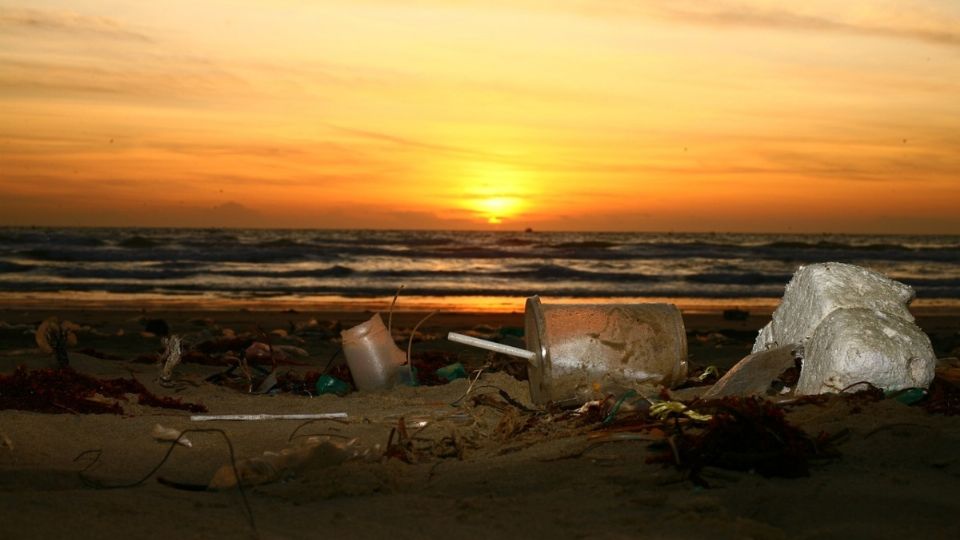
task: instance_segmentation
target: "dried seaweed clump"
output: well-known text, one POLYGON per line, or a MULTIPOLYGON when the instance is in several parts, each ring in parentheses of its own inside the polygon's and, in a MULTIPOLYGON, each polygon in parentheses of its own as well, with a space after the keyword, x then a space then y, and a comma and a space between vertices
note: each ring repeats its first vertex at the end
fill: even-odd
POLYGON ((700 405, 697 410, 711 414, 710 420, 693 427, 683 428, 680 422, 675 423, 675 434, 668 439, 669 447, 652 461, 672 462, 680 468, 689 470, 691 481, 706 486, 701 473, 705 466, 744 471, 753 471, 765 477, 800 477, 809 475, 809 464, 813 459, 836 457, 828 450, 829 438, 825 433, 813 438, 786 420, 783 409, 772 402, 756 397, 730 397, 700 405))
POLYGON ((134 378, 100 379, 79 373, 70 368, 29 370, 20 365, 11 375, 0 375, 0 409, 12 409, 48 413, 59 413, 124 414, 119 401, 126 400, 128 394, 136 394, 139 404, 154 407, 183 410, 191 412, 207 412, 207 408, 200 404, 186 403, 178 399, 156 396, 134 378))

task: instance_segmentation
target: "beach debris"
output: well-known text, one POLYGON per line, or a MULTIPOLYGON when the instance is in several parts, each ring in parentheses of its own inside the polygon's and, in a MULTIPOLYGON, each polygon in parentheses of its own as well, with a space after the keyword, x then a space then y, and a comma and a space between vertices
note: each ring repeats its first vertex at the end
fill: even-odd
POLYGON ((401 369, 407 360, 406 354, 398 347, 391 337, 379 314, 376 314, 367 321, 341 332, 343 352, 357 389, 361 391, 376 391, 390 389, 399 382, 401 369))
POLYGON ((312 413, 280 414, 224 414, 220 415, 206 414, 191 415, 190 420, 199 422, 210 421, 259 421, 282 420, 308 420, 331 419, 344 419, 348 417, 348 414, 344 412, 337 412, 333 413, 312 413))
MULTIPOLYGON (((707 400, 730 396, 762 396, 770 393, 772 381, 776 380, 784 371, 794 366, 796 360, 799 356, 798 345, 787 345, 780 347, 750 354, 739 362, 708 390, 702 395, 702 399, 707 400)), ((781 391, 785 388, 777 388, 776 393, 781 391)))
POLYGON ((832 262, 807 265, 800 267, 786 286, 782 300, 774 312, 770 323, 762 329, 756 341, 752 353, 793 343, 805 344, 819 324, 835 310, 849 308, 866 308, 884 312, 910 322, 915 321, 907 306, 914 297, 912 288, 872 270, 849 264, 832 262))
POLYGON ((346 395, 351 389, 351 385, 330 375, 323 375, 318 377, 315 384, 315 389, 316 395, 333 394, 340 396, 346 395))
POLYGON ((159 424, 155 424, 151 432, 151 436, 157 441, 164 442, 174 442, 188 448, 192 448, 192 442, 187 438, 182 436, 182 432, 173 428, 164 427, 159 424))
POLYGON ((274 351, 274 349, 269 343, 259 342, 254 342, 244 350, 244 358, 249 362, 256 362, 261 364, 268 363, 273 363, 275 356, 277 360, 283 359, 278 351, 274 351))
POLYGON ((14 444, 7 434, 3 432, 0 432, 0 448, 5 448, 12 452, 14 449, 14 444))
POLYGON ((137 396, 137 403, 146 406, 182 410, 198 413, 208 411, 203 405, 184 402, 178 399, 158 396, 150 391, 134 378, 100 379, 79 373, 70 368, 29 370, 24 366, 19 366, 11 375, 0 375, 0 409, 13 409, 47 413, 96 414, 124 414, 121 402, 126 401, 131 394, 137 396))
POLYGON ((930 386, 926 397, 919 404, 928 414, 939 414, 949 416, 960 415, 960 382, 946 374, 938 372, 935 377, 930 386))
POLYGON ((275 452, 271 451, 264 452, 262 456, 255 457, 224 465, 217 470, 206 488, 213 490, 233 489, 240 484, 246 486, 261 485, 290 478, 304 470, 336 466, 359 454, 352 447, 356 442, 356 438, 343 443, 337 443, 315 436, 304 439, 293 445, 275 452))
POLYGON ((257 385, 255 389, 253 389, 251 393, 258 394, 267 394, 277 386, 278 382, 276 370, 273 370, 264 377, 257 385))
POLYGON ((915 294, 910 287, 871 270, 844 263, 823 263, 800 267, 786 288, 783 299, 773 315, 771 322, 761 330, 753 347, 755 353, 793 344, 802 345, 804 356, 796 393, 802 395, 845 391, 853 388, 856 383, 867 383, 886 391, 928 386, 933 378, 936 359, 929 338, 916 325, 907 307, 915 294))
POLYGON ((495 342, 455 332, 449 332, 447 338, 448 340, 459 343, 523 359, 531 362, 536 358, 537 354, 532 351, 495 342))
POLYGON ((681 312, 673 304, 543 305, 538 295, 527 299, 525 314, 525 330, 526 350, 536 353, 529 370, 531 397, 535 403, 560 402, 579 404, 591 400, 597 392, 653 384, 671 387, 685 382, 687 374, 687 342, 681 312))
POLYGON ((160 379, 160 385, 168 387, 173 385, 172 379, 174 368, 181 362, 183 351, 183 347, 182 338, 176 335, 172 335, 161 339, 165 349, 160 359, 161 368, 160 379))
POLYGON ((861 382, 867 382, 888 392, 910 388, 926 388, 933 379, 936 360, 929 338, 914 323, 882 311, 873 309, 847 308, 835 310, 819 324, 805 347, 804 361, 797 387, 797 393, 802 395, 844 391, 861 382))
POLYGON ((472 438, 460 433, 455 429, 444 430, 444 435, 437 437, 427 437, 423 435, 424 430, 431 426, 439 426, 443 429, 448 422, 426 420, 407 422, 404 417, 400 417, 397 421, 396 427, 391 429, 383 454, 385 460, 396 459, 409 464, 413 464, 435 459, 442 459, 453 458, 462 459, 467 448, 476 448, 477 444, 472 438), (411 432, 414 427, 415 431, 411 432))
POLYGON ((48 354, 53 354, 59 366, 64 367, 69 365, 68 347, 77 345, 76 331, 81 328, 77 325, 68 321, 61 322, 58 317, 50 317, 40 324, 35 334, 35 339, 38 346, 42 351, 48 354))
POLYGON ((444 379, 447 381, 451 381, 462 378, 468 378, 468 375, 465 368, 461 362, 457 362, 438 369, 436 372, 437 377, 444 379))
POLYGON ((690 480, 698 485, 709 486, 703 475, 704 468, 711 467, 743 471, 754 471, 764 477, 808 477, 811 460, 836 458, 837 454, 830 445, 833 438, 825 434, 812 437, 786 420, 783 409, 764 399, 756 397, 727 397, 722 399, 699 404, 698 409, 706 420, 691 419, 691 423, 685 427, 683 423, 674 423, 671 436, 654 446, 661 449, 661 453, 650 461, 676 465, 679 469, 688 471, 690 480))

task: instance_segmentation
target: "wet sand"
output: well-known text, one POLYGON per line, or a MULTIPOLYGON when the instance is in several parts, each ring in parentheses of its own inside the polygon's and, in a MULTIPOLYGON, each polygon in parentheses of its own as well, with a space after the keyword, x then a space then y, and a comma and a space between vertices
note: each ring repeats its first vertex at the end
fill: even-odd
MULTIPOLYGON (((229 462, 229 451, 220 433, 191 433, 192 448, 176 448, 157 474, 135 488, 101 489, 142 479, 170 448, 150 436, 155 423, 176 429, 213 428, 224 430, 239 460, 286 448, 300 421, 191 422, 189 413, 124 402, 124 414, 45 414, 12 410, 0 410, 0 538, 248 538, 335 538, 959 538, 960 418, 934 415, 891 399, 873 402, 835 400, 790 408, 787 419, 811 434, 848 432, 836 445, 841 458, 813 465, 808 477, 788 479, 714 468, 704 471, 710 487, 696 485, 683 470, 647 461, 656 453, 649 440, 624 440, 592 447, 591 426, 563 423, 513 435, 506 429, 509 411, 461 400, 469 385, 463 378, 442 386, 398 388, 384 393, 351 393, 345 396, 255 395, 203 381, 225 367, 185 363, 178 369, 175 389, 159 385, 157 365, 135 361, 160 350, 159 337, 142 335, 142 319, 164 319, 175 333, 197 336, 277 330, 273 342, 303 348, 309 355, 289 357, 305 365, 283 367, 300 374, 338 362, 336 332, 369 318, 370 312, 323 311, 48 310, 0 309, 0 372, 10 374, 18 365, 53 368, 53 358, 37 349, 31 329, 51 314, 83 326, 70 357, 74 370, 99 377, 135 377, 156 394, 204 404, 212 414, 347 412, 346 422, 323 421, 304 426, 296 435, 321 435, 337 445, 350 441, 347 460, 316 459, 279 481, 244 489, 255 526, 251 527, 240 491, 189 491, 169 486, 207 485, 216 470, 229 462), (401 416, 409 427, 415 464, 383 456, 401 416), (86 486, 79 473, 92 462, 91 450, 99 450, 99 460, 83 474, 101 487, 86 486), (81 349, 119 359, 103 359, 81 353, 81 349)), ((726 370, 749 351, 754 336, 770 315, 754 314, 743 321, 730 321, 715 313, 685 314, 692 369, 714 365, 726 370)), ((469 372, 489 362, 488 354, 444 341, 445 332, 522 327, 521 313, 451 313, 436 315, 421 327, 413 351, 443 353, 464 363, 469 372)), ((931 310, 918 314, 920 326, 930 334, 940 357, 958 354, 960 320, 954 312, 931 310)), ((531 407, 526 383, 503 371, 485 373, 479 383, 502 390, 523 405, 531 407)), ((394 318, 395 337, 406 336, 425 313, 399 311, 394 318)))

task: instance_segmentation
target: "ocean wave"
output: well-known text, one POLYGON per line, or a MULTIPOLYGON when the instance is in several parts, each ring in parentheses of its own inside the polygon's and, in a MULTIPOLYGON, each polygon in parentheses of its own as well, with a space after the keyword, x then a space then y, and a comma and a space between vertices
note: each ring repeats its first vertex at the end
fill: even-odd
POLYGON ((25 265, 13 262, 4 261, 0 261, 0 274, 7 273, 18 273, 27 272, 32 270, 36 268, 36 266, 30 265, 25 265))
POLYGON ((583 240, 584 241, 561 242, 563 243, 551 244, 549 247, 556 249, 606 249, 618 246, 620 244, 614 242, 593 240, 583 240))
POLYGON ((129 237, 122 240, 117 243, 119 247, 135 249, 141 249, 154 248, 165 245, 169 242, 166 240, 151 238, 137 235, 135 236, 129 237))
POLYGON ((735 273, 704 273, 685 276, 685 280, 692 283, 711 284, 757 285, 760 284, 780 284, 784 285, 790 280, 792 276, 788 274, 735 273))

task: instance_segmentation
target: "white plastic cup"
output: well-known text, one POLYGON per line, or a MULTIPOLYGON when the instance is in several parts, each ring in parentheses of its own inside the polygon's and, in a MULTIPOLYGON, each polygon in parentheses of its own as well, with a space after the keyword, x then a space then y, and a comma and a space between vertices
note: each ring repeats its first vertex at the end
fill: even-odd
POLYGON ((398 381, 402 367, 406 361, 406 354, 398 348, 378 313, 365 322, 341 332, 343 351, 357 389, 361 391, 373 391, 391 389, 398 381))
POLYGON ((540 404, 551 402, 582 403, 596 398, 597 390, 623 390, 643 384, 654 384, 672 387, 687 379, 687 341, 681 313, 675 305, 662 303, 632 304, 569 304, 543 305, 538 295, 527 299, 525 314, 525 347, 536 354, 528 370, 532 402, 540 404))

